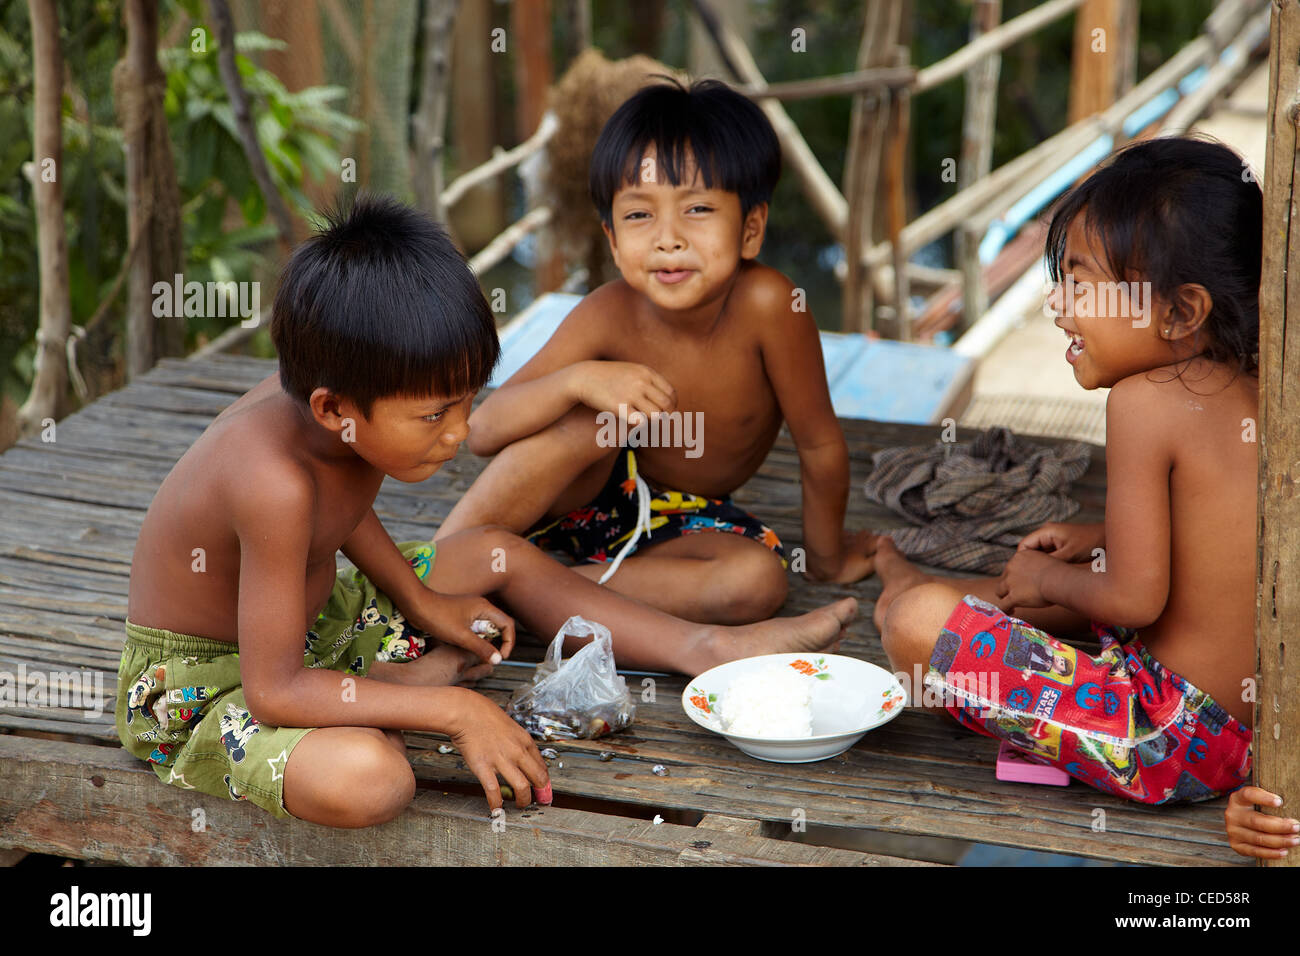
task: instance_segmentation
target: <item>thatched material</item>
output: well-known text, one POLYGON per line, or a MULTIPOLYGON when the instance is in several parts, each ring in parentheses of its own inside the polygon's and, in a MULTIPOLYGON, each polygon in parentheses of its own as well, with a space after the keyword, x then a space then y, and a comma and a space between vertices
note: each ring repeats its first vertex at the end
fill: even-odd
POLYGON ((560 128, 547 145, 547 167, 542 179, 543 201, 554 210, 551 226, 558 248, 568 262, 583 262, 589 271, 589 289, 617 277, 587 185, 592 149, 605 123, 619 105, 658 74, 672 75, 686 84, 689 77, 641 54, 617 61, 609 61, 597 50, 591 47, 578 56, 550 93, 549 107, 560 120, 560 128))

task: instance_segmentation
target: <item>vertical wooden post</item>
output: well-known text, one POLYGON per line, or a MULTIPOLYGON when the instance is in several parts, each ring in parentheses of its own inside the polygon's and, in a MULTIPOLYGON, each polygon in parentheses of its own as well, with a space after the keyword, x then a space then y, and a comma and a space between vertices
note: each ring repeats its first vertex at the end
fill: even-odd
POLYGON ((1136 30, 1136 9, 1127 9, 1134 6, 1135 0, 1086 0, 1076 15, 1070 85, 1068 121, 1072 124, 1107 108, 1115 101, 1131 55, 1126 48, 1136 30))
MULTIPOLYGON (((1300 801, 1300 631, 1300 483, 1300 330, 1300 236, 1293 212, 1300 197, 1300 94, 1300 0, 1274 0, 1271 26, 1268 148, 1264 188, 1264 235, 1260 301, 1259 544, 1257 623, 1259 675, 1254 732, 1254 783, 1284 797, 1283 815, 1294 816, 1300 801)), ((1293 851, 1286 859, 1264 861, 1269 866, 1299 866, 1300 856, 1293 851)))
POLYGON ((126 368, 128 379, 143 374, 162 356, 184 354, 185 316, 156 319, 152 311, 154 281, 170 281, 181 269, 183 256, 177 183, 163 107, 165 80, 157 58, 159 14, 157 0, 127 0, 124 7, 127 41, 124 57, 113 69, 113 92, 123 136, 127 206, 128 254, 126 368))
MULTIPOLYGON (((910 117, 911 107, 909 89, 901 88, 892 91, 890 102, 890 117, 885 182, 887 194, 886 223, 894 275, 892 307, 894 314, 891 333, 901 341, 911 341, 910 286, 907 268, 908 257, 902 245, 901 234, 907 223, 907 171, 909 155, 910 117)), ((896 49, 895 65, 906 66, 910 61, 909 46, 900 44, 896 49)), ((910 5, 904 0, 903 9, 906 14, 910 5)))
POLYGON ((457 0, 426 0, 423 28, 423 56, 421 93, 413 123, 415 138, 415 160, 413 164, 413 187, 417 207, 441 222, 446 219, 441 197, 444 186, 443 169, 451 39, 457 12, 457 0))
MULTIPOLYGON (((842 330, 847 331, 867 331, 874 328, 875 307, 873 277, 861 261, 864 250, 873 246, 876 238, 876 199, 880 189, 880 172, 890 114, 888 95, 884 90, 853 95, 843 189, 848 208, 845 242, 847 272, 842 294, 842 330)), ((881 0, 867 5, 862 36, 855 66, 859 69, 885 65, 892 60, 902 17, 901 0, 881 0)))
MULTIPOLYGON (((511 38, 515 51, 516 100, 516 123, 517 139, 522 142, 537 129, 546 107, 546 96, 553 79, 551 45, 551 0, 513 0, 511 7, 511 38)), ((564 280, 564 266, 562 258, 548 251, 547 230, 539 234, 539 254, 535 271, 535 289, 538 294, 558 288, 564 280)))
POLYGON ((58 12, 55 0, 28 0, 32 28, 33 68, 35 89, 32 184, 37 223, 40 319, 37 334, 37 364, 29 397, 17 414, 20 434, 29 435, 41 430, 43 420, 62 416, 68 381, 64 348, 71 330, 68 256, 63 207, 62 183, 64 174, 61 151, 63 60, 60 42, 58 12))
MULTIPOLYGON (((1000 72, 1000 53, 994 51, 965 73, 965 99, 962 147, 957 170, 957 187, 960 192, 989 173, 991 168, 998 81, 1000 72)), ((987 308, 988 293, 983 280, 983 271, 978 252, 981 234, 964 223, 955 233, 955 260, 962 274, 963 324, 966 329, 972 326, 987 308)), ((1001 0, 976 0, 972 13, 970 35, 972 41, 997 26, 1001 20, 1001 0)))
MULTIPOLYGON (((496 141, 497 89, 496 84, 496 55, 491 50, 492 0, 462 0, 453 35, 451 95, 453 99, 452 120, 452 140, 457 167, 461 173, 491 159, 496 141)), ((467 252, 480 250, 507 226, 503 201, 502 177, 494 177, 470 190, 446 213, 454 233, 467 252)))

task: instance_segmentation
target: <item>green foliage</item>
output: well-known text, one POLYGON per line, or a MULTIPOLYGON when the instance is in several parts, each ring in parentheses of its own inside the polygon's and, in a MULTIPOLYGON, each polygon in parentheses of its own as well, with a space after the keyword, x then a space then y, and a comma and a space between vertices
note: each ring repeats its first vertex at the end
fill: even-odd
MULTIPOLYGON (((215 37, 207 27, 201 45, 191 38, 190 28, 207 9, 194 0, 164 5, 161 34, 169 35, 169 18, 180 18, 182 45, 158 52, 166 76, 165 107, 181 200, 186 281, 252 281, 265 270, 264 251, 277 235, 244 155, 218 67, 215 37)), ((60 0, 61 36, 69 81, 64 102, 63 180, 73 322, 82 325, 96 311, 121 267, 126 248, 123 151, 111 94, 111 71, 126 47, 119 4, 101 0, 60 0)), ((4 391, 20 403, 30 389, 39 293, 32 186, 21 170, 32 157, 32 94, 31 37, 25 2, 0 2, 0 135, 0 366, 4 391)), ((274 75, 256 65, 249 55, 286 46, 280 41, 250 32, 236 36, 236 65, 249 96, 256 132, 277 190, 303 214, 313 209, 303 190, 307 178, 337 178, 342 158, 337 147, 363 125, 332 106, 347 92, 340 87, 316 87, 290 93, 274 75)), ((198 335, 215 336, 233 320, 189 318, 188 343, 192 348, 198 335)), ((114 319, 123 314, 125 293, 114 304, 114 319)))

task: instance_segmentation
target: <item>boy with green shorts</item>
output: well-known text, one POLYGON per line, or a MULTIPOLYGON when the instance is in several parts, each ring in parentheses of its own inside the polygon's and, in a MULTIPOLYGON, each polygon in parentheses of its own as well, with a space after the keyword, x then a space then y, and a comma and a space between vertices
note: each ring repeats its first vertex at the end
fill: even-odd
POLYGON ((270 324, 281 368, 219 414, 164 480, 145 517, 133 557, 125 645, 120 666, 116 721, 122 743, 172 786, 255 803, 272 813, 340 827, 370 826, 394 818, 414 797, 415 783, 401 729, 446 733, 480 783, 494 812, 502 805, 499 776, 513 788, 518 806, 551 800, 547 770, 531 738, 494 703, 457 683, 484 675, 514 648, 516 614, 531 633, 550 636, 575 612, 609 626, 620 664, 697 673, 726 660, 774 651, 831 649, 857 610, 852 598, 800 617, 733 628, 688 623, 622 597, 575 574, 504 528, 476 527, 437 541, 394 545, 372 508, 385 477, 414 484, 433 476, 467 437, 470 405, 500 355, 493 317, 464 261, 437 224, 393 200, 363 197, 295 251, 282 276, 270 324), (481 635, 484 620, 501 635, 500 651, 481 635), (336 572, 340 549, 358 570, 336 572))

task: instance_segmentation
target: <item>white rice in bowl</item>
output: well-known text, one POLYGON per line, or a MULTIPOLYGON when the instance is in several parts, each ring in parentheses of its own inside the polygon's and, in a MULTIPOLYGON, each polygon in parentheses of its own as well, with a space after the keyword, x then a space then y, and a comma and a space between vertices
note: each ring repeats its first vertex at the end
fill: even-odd
POLYGON ((734 679, 728 686, 717 709, 724 732, 750 737, 791 739, 812 736, 811 698, 813 679, 785 665, 775 665, 765 669, 748 672, 734 679))

